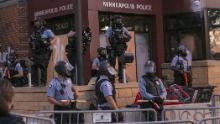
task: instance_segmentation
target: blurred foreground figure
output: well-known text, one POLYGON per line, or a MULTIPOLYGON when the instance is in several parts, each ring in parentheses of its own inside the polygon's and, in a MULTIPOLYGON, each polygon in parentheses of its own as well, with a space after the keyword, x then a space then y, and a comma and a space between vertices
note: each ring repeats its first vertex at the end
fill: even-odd
POLYGON ((1 79, 0 77, 0 124, 25 124, 22 119, 22 118, 15 116, 10 114, 11 109, 13 108, 13 104, 14 90, 11 83, 7 80, 5 79, 1 79))

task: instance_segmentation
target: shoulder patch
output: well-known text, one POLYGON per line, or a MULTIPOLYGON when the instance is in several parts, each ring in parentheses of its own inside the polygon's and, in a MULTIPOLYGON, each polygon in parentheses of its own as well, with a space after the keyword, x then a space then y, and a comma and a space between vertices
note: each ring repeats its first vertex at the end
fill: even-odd
POLYGON ((104 86, 107 87, 111 87, 111 84, 109 83, 105 83, 104 86))
POLYGON ((53 84, 52 83, 47 87, 52 88, 53 86, 53 84))

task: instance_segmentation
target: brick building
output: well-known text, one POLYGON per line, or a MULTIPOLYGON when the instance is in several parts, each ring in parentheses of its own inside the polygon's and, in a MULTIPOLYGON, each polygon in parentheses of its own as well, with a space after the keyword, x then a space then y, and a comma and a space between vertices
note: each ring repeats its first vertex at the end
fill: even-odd
POLYGON ((19 56, 23 58, 27 56, 28 56, 29 45, 28 40, 29 34, 28 36, 29 30, 29 28, 27 14, 28 13, 27 8, 27 2, 24 0, 12 0, 8 1, 4 1, 0 2, 0 43, 4 46, 11 46, 17 51, 19 56))
MULTIPOLYGON (((111 17, 118 14, 122 15, 125 25, 131 33, 133 38, 129 46, 130 47, 129 52, 133 52, 136 58, 134 63, 126 69, 130 74, 127 75, 130 82, 136 82, 143 72, 142 68, 145 60, 152 59, 156 61, 158 74, 172 81, 173 77, 172 72, 169 67, 169 63, 173 55, 173 49, 177 47, 183 32, 190 32, 194 35, 195 39, 192 43, 193 59, 193 63, 192 67, 193 71, 193 86, 202 86, 213 85, 220 86, 220 79, 219 75, 220 65, 219 59, 220 48, 218 48, 220 32, 220 1, 218 0, 82 0, 83 16, 83 26, 88 26, 91 28, 93 35, 93 40, 90 47, 87 51, 84 57, 85 75, 86 81, 88 81, 90 77, 90 62, 96 55, 96 49, 100 46, 105 46, 104 37, 104 33, 106 29, 111 23, 111 17)), ((75 16, 74 14, 75 10, 74 0, 62 0, 62 3, 58 0, 46 0, 42 1, 38 0, 9 0, 11 1, 0 3, 0 9, 5 10, 0 12, 0 39, 4 44, 15 43, 14 46, 22 58, 29 55, 28 36, 34 16, 41 16, 47 20, 48 24, 54 31, 57 36, 64 35, 70 30, 75 30, 74 20, 75 16), (13 37, 7 35, 12 32, 13 37)), ((127 104, 132 103, 132 100, 137 89, 137 83, 129 83, 125 85, 121 84, 117 86, 120 93, 117 97, 122 104, 127 104), (126 101, 129 97, 130 99, 126 101)), ((25 93, 41 93, 41 95, 45 93, 45 89, 25 90, 17 89, 18 94, 21 94, 17 98, 19 104, 32 101, 32 99, 25 93), (21 97, 25 94, 27 95, 27 100, 23 101, 21 97)), ((89 95, 84 92, 92 92, 95 88, 88 86, 83 87, 79 87, 81 90, 81 97, 86 99, 91 98, 92 93, 89 95)), ((45 98, 42 97, 37 100, 46 106, 45 98)), ((37 110, 42 109, 42 106, 36 105, 37 110)))

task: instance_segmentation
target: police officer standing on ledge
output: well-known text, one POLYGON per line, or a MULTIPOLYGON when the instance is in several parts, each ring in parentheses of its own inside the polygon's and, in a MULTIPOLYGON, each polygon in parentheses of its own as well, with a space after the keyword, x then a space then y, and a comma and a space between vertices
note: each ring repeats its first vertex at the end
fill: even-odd
MULTIPOLYGON (((152 61, 147 61, 145 64, 144 69, 145 67, 145 73, 139 81, 139 88, 142 100, 147 100, 146 102, 142 102, 141 104, 141 108, 153 108, 157 111, 158 115, 157 113, 158 120, 161 120, 162 118, 161 113, 162 115, 163 106, 163 102, 166 97, 167 93, 162 81, 161 80, 161 79, 156 76, 156 67, 154 62, 152 61)), ((150 120, 148 121, 155 121, 154 117, 155 118, 153 113, 149 113, 151 114, 145 114, 150 116, 149 118, 150 120)))
MULTIPOLYGON (((114 83, 115 81, 115 76, 117 73, 114 69, 114 68, 110 66, 106 63, 101 65, 100 65, 98 73, 99 73, 99 75, 96 82, 95 87, 96 94, 98 106, 99 111, 100 110, 117 110, 119 109, 117 104, 116 101, 116 91, 114 83)), ((123 117, 121 113, 117 113, 113 115, 112 116, 112 121, 115 122, 123 121, 123 117)))
POLYGON ((190 65, 188 59, 186 58, 187 56, 187 52, 186 48, 182 45, 178 47, 177 52, 177 53, 172 60, 171 64, 171 68, 174 72, 174 83, 179 84, 177 85, 183 86, 192 87, 192 81, 191 76, 190 65))
MULTIPOLYGON (((70 75, 71 68, 72 69, 74 68, 70 66, 70 64, 63 61, 58 61, 55 66, 55 69, 58 74, 58 76, 53 78, 50 83, 48 87, 47 93, 48 99, 49 102, 54 105, 54 110, 57 111, 71 111, 76 109, 75 102, 72 101, 75 100, 78 98, 78 93, 73 86, 73 85, 70 78, 67 77, 70 75)), ((56 124, 69 124, 69 115, 67 114, 63 114, 63 117, 61 117, 61 114, 55 114, 55 120, 56 124)), ((72 117, 71 122, 77 121, 76 120, 77 119, 73 117, 75 116, 70 116, 72 117), (72 120, 73 118, 74 120, 72 120)))
MULTIPOLYGON (((113 18, 111 27, 108 28, 105 34, 106 36, 107 43, 111 45, 108 48, 112 49, 107 51, 111 51, 107 54, 109 54, 109 59, 111 66, 113 66, 115 69, 116 62, 116 58, 119 57, 124 54, 127 49, 127 42, 129 42, 131 38, 131 37, 128 31, 123 25, 122 21, 122 17, 119 15, 117 15, 113 18)), ((119 82, 122 82, 123 74, 123 62, 122 64, 119 60, 118 62, 118 70, 119 82)))
POLYGON ((47 69, 52 51, 51 46, 50 48, 51 42, 55 36, 53 32, 49 29, 45 27, 45 23, 46 23, 42 18, 38 17, 34 20, 34 25, 31 36, 31 43, 33 60, 32 73, 33 85, 38 85, 45 86, 47 81, 47 69), (38 69, 40 69, 40 75, 38 75, 38 69), (39 81, 39 76, 41 77, 40 82, 39 81), (42 84, 39 84, 40 83, 42 84))
POLYGON ((98 75, 99 66, 103 64, 104 63, 108 63, 107 50, 105 48, 101 47, 97 49, 98 57, 95 58, 92 63, 92 75, 93 77, 97 77, 98 75))

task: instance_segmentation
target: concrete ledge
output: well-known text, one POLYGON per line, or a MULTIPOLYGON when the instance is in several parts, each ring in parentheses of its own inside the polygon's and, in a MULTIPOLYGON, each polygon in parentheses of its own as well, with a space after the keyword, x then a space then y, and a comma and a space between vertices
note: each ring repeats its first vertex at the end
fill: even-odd
MULTIPOLYGON (((195 67, 205 67, 216 66, 220 66, 220 61, 218 60, 203 60, 199 61, 193 61, 192 64, 192 68, 195 67)), ((170 68, 170 63, 163 63, 161 68, 163 69, 167 69, 170 68)))
MULTIPOLYGON (((32 88, 26 87, 18 87, 20 88, 15 88, 15 92, 18 93, 34 93, 32 92, 36 93, 40 93, 45 92, 47 91, 47 87, 30 87, 32 88)), ((136 82, 129 82, 131 83, 123 84, 117 84, 115 85, 117 89, 132 88, 138 88, 138 83, 136 82)), ((92 85, 86 85, 82 86, 74 86, 79 92, 84 91, 91 91, 95 90, 95 87, 92 85)))
MULTIPOLYGON (((19 112, 24 113, 31 114, 38 111, 43 110, 51 110, 53 109, 53 105, 49 103, 48 104, 46 92, 47 92, 47 87, 36 87, 30 88, 26 87, 22 87, 20 88, 15 88, 15 97, 14 102, 15 100, 15 106, 13 110, 15 112, 19 112)), ((116 84, 116 99, 119 106, 120 107, 124 107, 127 105, 134 103, 135 97, 138 91, 138 83, 136 82, 129 82, 131 83, 123 84, 116 84)), ((83 86, 75 86, 75 87, 79 92, 79 99, 86 100, 88 101, 85 103, 78 103, 77 106, 79 109, 88 110, 91 103, 95 104, 95 89, 93 85, 87 85, 83 86)))
POLYGON ((3 7, 11 6, 18 3, 18 0, 8 0, 4 2, 0 2, 0 8, 5 8, 3 7))

